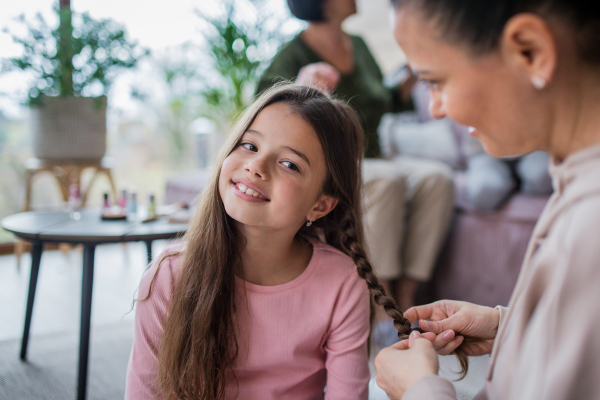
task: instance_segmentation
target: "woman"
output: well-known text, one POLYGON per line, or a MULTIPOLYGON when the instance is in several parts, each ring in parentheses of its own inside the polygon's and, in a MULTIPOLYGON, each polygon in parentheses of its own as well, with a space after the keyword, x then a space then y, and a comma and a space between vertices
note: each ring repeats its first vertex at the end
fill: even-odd
POLYGON ((488 308, 462 302, 444 301, 410 309, 404 314, 426 331, 426 338, 415 332, 410 339, 383 350, 376 358, 377 381, 391 399, 454 399, 456 395, 450 382, 437 376, 438 364, 436 352, 447 355, 459 346, 470 355, 492 354, 486 385, 475 399, 600 399, 600 337, 600 314, 596 311, 600 296, 600 147, 600 6, 581 0, 498 0, 491 2, 456 0, 395 0, 395 35, 416 74, 431 85, 430 113, 435 117, 449 116, 458 122, 473 127, 472 134, 481 140, 487 152, 495 156, 513 156, 543 149, 552 156, 550 170, 555 191, 535 228, 509 307, 488 308))
MULTIPOLYGON (((412 306, 418 282, 429 280, 441 246, 446 235, 454 203, 451 170, 445 165, 433 161, 402 158, 393 161, 380 159, 380 152, 377 128, 384 113, 413 109, 409 91, 415 81, 409 78, 404 84, 391 89, 384 86, 382 73, 362 38, 345 33, 342 28, 343 20, 356 13, 355 0, 287 0, 291 10, 296 17, 308 21, 308 27, 280 49, 260 79, 257 92, 261 92, 278 80, 285 79, 304 84, 312 84, 335 93, 336 97, 344 99, 358 112, 365 134, 366 147, 363 174, 365 185, 365 232, 373 267, 388 292, 395 293, 403 310, 412 306)), ((375 334, 384 343, 397 340, 397 333, 391 324, 376 327, 375 334)))

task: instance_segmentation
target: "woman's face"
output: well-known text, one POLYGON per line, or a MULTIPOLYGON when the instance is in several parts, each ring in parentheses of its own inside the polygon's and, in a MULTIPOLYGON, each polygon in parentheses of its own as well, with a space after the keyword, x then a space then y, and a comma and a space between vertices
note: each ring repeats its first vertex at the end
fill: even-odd
POLYGON ((440 38, 434 25, 421 16, 420 12, 408 7, 397 9, 393 34, 406 55, 410 66, 420 79, 429 84, 431 97, 429 106, 431 115, 436 118, 449 117, 459 123, 471 127, 471 134, 481 140, 487 152, 497 157, 514 156, 544 148, 545 136, 549 131, 548 122, 540 119, 539 115, 544 115, 536 104, 535 91, 528 77, 514 60, 507 58, 505 53, 500 50, 481 56, 474 56, 468 53, 464 47, 446 42, 440 38))
POLYGON ((352 15, 356 14, 357 11, 356 2, 355 0, 324 0, 322 4, 324 17, 328 20, 333 19, 342 21, 352 15))

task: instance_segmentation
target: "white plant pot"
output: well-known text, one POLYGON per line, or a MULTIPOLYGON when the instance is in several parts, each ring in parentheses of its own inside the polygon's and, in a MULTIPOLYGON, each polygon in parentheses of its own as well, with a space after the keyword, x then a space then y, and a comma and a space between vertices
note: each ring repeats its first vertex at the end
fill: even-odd
POLYGON ((45 97, 43 106, 31 106, 31 143, 34 156, 42 160, 81 161, 93 161, 102 159, 106 151, 106 98, 76 97, 45 97))

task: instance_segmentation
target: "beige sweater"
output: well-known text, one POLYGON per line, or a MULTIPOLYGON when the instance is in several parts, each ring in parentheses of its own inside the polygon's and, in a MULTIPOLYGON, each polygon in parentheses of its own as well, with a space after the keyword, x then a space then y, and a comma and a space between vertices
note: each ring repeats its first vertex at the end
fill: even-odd
MULTIPOLYGON (((485 388, 474 398, 480 400, 514 399, 529 400, 600 399, 600 144, 571 155, 560 164, 553 162, 550 167, 555 191, 539 220, 533 233, 516 286, 507 309, 501 310, 500 327, 495 341, 485 388)), ((455 399, 456 395, 450 382, 438 376, 428 376, 419 379, 405 394, 402 400, 455 399)))

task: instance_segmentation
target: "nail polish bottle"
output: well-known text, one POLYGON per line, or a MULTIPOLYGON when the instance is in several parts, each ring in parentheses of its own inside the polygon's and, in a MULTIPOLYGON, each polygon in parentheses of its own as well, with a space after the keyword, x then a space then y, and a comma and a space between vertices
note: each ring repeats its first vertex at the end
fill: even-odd
POLYGON ((81 216, 80 212, 81 204, 79 185, 75 184, 71 184, 69 187, 69 196, 68 203, 70 215, 71 219, 79 220, 81 216))
POLYGON ((79 187, 77 184, 71 184, 69 187, 69 201, 68 199, 69 207, 70 211, 73 212, 79 211, 81 204, 80 194, 79 187))
POLYGON ((149 195, 148 214, 148 218, 154 218, 156 215, 156 206, 154 193, 149 195))
POLYGON ((108 193, 104 193, 103 196, 103 200, 102 213, 103 215, 107 215, 110 214, 110 210, 111 206, 109 200, 108 193))
POLYGON ((137 219, 137 193, 133 190, 130 195, 130 198, 128 204, 127 202, 128 214, 128 219, 134 221, 137 219))
POLYGON ((127 190, 123 189, 121 193, 121 195, 119 199, 119 203, 118 203, 122 213, 125 214, 127 211, 127 190))

